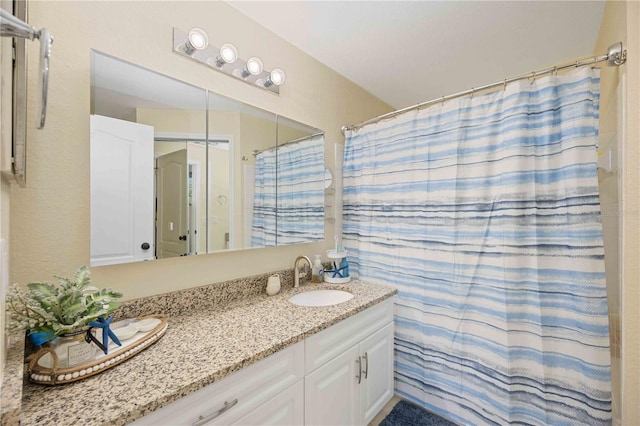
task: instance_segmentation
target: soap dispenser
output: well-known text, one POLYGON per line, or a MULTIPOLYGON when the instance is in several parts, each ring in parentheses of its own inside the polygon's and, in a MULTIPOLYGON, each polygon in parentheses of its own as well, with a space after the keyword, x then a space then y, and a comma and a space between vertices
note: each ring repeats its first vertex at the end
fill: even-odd
POLYGON ((320 255, 315 255, 315 258, 312 267, 312 280, 310 280, 314 283, 319 283, 323 281, 322 277, 323 267, 320 255))

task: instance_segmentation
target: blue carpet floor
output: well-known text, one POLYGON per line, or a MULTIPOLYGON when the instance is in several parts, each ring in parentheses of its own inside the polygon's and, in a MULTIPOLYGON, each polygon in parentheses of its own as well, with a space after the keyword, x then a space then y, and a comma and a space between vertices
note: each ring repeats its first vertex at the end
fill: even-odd
POLYGON ((380 424, 380 426, 455 426, 455 424, 406 401, 399 401, 380 424))

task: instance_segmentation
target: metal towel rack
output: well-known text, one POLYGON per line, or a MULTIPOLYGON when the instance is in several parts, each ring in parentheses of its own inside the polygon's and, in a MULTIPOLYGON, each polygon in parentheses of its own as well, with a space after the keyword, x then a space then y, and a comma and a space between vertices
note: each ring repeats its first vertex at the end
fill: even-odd
POLYGON ((41 129, 45 127, 49 73, 49 62, 51 54, 51 46, 53 42, 53 38, 46 28, 37 30, 5 10, 0 9, 0 37, 14 37, 23 38, 31 40, 38 39, 40 42, 40 67, 38 83, 41 95, 37 118, 37 128, 41 129))

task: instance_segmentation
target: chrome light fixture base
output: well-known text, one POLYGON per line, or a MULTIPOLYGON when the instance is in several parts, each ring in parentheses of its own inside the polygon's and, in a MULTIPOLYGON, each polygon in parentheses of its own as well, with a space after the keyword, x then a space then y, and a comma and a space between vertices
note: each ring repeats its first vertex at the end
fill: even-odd
POLYGON ((220 53, 220 49, 210 44, 205 48, 201 50, 190 49, 188 33, 179 29, 174 27, 173 30, 173 51, 181 56, 185 57, 200 63, 211 69, 221 72, 249 84, 262 89, 279 95, 280 91, 280 86, 275 84, 265 84, 270 78, 271 72, 267 70, 263 70, 259 73, 255 75, 247 72, 243 72, 247 67, 247 62, 239 57, 232 63, 224 63, 220 65, 218 60, 220 53))

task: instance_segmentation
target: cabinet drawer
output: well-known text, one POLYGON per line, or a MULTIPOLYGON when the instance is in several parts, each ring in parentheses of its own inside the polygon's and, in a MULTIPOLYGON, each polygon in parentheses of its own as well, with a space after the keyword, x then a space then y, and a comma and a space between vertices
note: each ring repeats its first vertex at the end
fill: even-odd
POLYGON ((304 374, 304 342, 299 342, 294 345, 238 371, 221 380, 193 393, 134 422, 135 425, 191 425, 197 422, 202 417, 211 419, 206 424, 211 425, 232 423, 280 392, 303 378, 304 374))
POLYGON ((296 383, 274 397, 265 402, 235 422, 234 425, 240 426, 255 425, 290 426, 304 424, 304 380, 301 380, 296 383))
POLYGON ((382 302, 334 325, 305 339, 305 374, 308 374, 345 351, 393 320, 393 297, 382 302))

